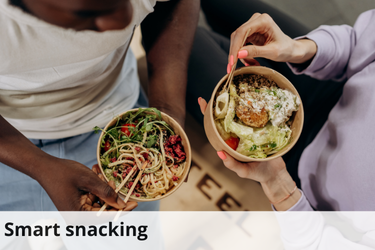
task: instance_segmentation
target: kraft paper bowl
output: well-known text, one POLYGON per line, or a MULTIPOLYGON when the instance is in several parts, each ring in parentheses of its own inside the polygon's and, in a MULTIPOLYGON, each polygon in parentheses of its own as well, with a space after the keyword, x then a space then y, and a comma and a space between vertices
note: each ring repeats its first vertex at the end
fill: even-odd
MULTIPOLYGON (((131 196, 129 200, 139 202, 154 201, 162 199, 167 197, 174 193, 183 183, 186 178, 187 178, 191 164, 191 149, 189 140, 187 136, 181 126, 171 117, 165 113, 161 112, 162 120, 166 122, 173 130, 175 134, 180 136, 182 140, 182 144, 184 148, 186 154, 185 167, 182 177, 177 181, 178 185, 174 186, 170 189, 163 195, 159 198, 145 199, 134 197, 131 196)), ((100 159, 101 148, 100 145, 101 140, 104 135, 104 132, 102 132, 99 138, 97 149, 97 160, 102 174, 107 182, 109 181, 104 172, 100 159)), ((105 126, 104 131, 107 131, 108 128, 112 126, 117 122, 117 118, 114 118, 105 126)), ((138 107, 137 109, 132 109, 120 114, 121 115, 117 115, 121 117, 129 112, 134 112, 138 111, 138 107)), ((119 197, 125 198, 126 194, 119 190, 119 197)), ((154 112, 146 112, 151 114, 154 112)))
MULTIPOLYGON (((285 154, 295 145, 301 134, 303 126, 304 116, 303 105, 301 104, 294 117, 291 127, 292 132, 290 141, 288 145, 278 152, 263 159, 252 158, 241 154, 229 147, 221 137, 218 132, 214 122, 213 101, 216 97, 219 88, 226 83, 228 75, 225 75, 218 83, 213 92, 204 115, 204 126, 207 137, 212 146, 218 151, 224 151, 240 162, 267 161, 277 158, 285 154)), ((261 75, 272 80, 282 89, 286 89, 290 91, 301 99, 297 91, 291 82, 281 74, 274 70, 266 67, 258 66, 250 66, 248 67, 243 67, 238 69, 234 72, 234 76, 245 74, 252 74, 261 75)))

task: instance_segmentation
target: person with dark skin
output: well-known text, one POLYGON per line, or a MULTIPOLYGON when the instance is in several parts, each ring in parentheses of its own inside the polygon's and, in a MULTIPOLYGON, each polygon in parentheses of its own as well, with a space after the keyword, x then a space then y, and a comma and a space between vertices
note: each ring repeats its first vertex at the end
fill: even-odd
MULTIPOLYGON (((152 13, 145 18, 141 25, 149 72, 149 106, 154 107, 170 115, 183 126, 185 121, 185 101, 187 78, 187 68, 189 56, 198 19, 199 7, 199 0, 173 0, 165 2, 157 2, 152 13)), ((124 203, 113 190, 113 183, 106 184, 101 178, 98 167, 94 166, 93 171, 81 163, 71 160, 58 158, 44 152, 10 124, 0 115, 0 162, 29 176, 37 181, 46 191, 56 207, 59 211, 98 210, 97 197, 116 209, 125 208, 130 211, 138 205, 134 202, 124 203)), ((64 1, 50 0, 14 0, 10 3, 20 8, 25 12, 51 24, 65 28, 80 31, 90 30, 100 32, 125 29, 134 17, 132 4, 130 0, 111 0, 107 1, 93 0, 68 0, 64 1)), ((92 152, 94 158, 96 152, 92 152)))

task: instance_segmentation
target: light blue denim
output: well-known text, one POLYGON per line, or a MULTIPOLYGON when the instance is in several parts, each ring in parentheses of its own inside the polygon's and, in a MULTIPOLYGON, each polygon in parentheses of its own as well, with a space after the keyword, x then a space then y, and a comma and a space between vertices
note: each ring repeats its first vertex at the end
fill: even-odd
MULTIPOLYGON (((0 164, 0 211, 57 211, 55 206, 44 189, 40 186, 38 182, 28 176, 1 163, 0 164)), ((97 163, 96 154, 96 147, 99 139, 99 135, 92 132, 66 138, 58 139, 30 139, 34 144, 47 153, 56 157, 73 160, 81 163, 90 168, 97 163)), ((140 211, 159 211, 159 202, 141 202, 135 210, 140 211)), ((141 90, 138 101, 135 107, 144 107, 148 105, 144 92, 141 90)))

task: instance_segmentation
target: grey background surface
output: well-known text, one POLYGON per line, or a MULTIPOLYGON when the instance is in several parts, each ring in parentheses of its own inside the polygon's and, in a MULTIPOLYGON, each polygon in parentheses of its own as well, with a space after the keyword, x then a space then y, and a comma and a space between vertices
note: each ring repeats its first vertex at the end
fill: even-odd
POLYGON ((323 24, 335 25, 342 24, 346 24, 353 25, 359 14, 367 10, 375 8, 375 0, 261 0, 288 14, 309 28, 313 29, 323 24))
MULTIPOLYGON (((375 8, 375 0, 261 0, 267 3, 292 17, 312 30, 323 24, 332 25, 336 25, 347 24, 352 26, 359 15, 363 12, 375 8)), ((203 14, 201 14, 200 25, 208 28, 205 22, 203 14)), ((251 11, 249 11, 249 19, 251 16, 251 11)))

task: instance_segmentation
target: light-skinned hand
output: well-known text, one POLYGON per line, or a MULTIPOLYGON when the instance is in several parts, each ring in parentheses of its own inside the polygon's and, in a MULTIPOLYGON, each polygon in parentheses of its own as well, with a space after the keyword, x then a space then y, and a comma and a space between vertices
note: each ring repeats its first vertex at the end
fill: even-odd
POLYGON ((303 63, 311 59, 315 54, 317 50, 316 43, 308 39, 294 40, 282 32, 281 30, 271 17, 267 14, 255 13, 250 19, 231 34, 231 40, 230 51, 228 59, 228 68, 236 62, 238 58, 245 64, 255 57, 261 57, 280 62, 303 63), (250 31, 246 40, 245 44, 242 44, 248 30, 250 31), (251 42, 252 45, 243 46, 251 42))

